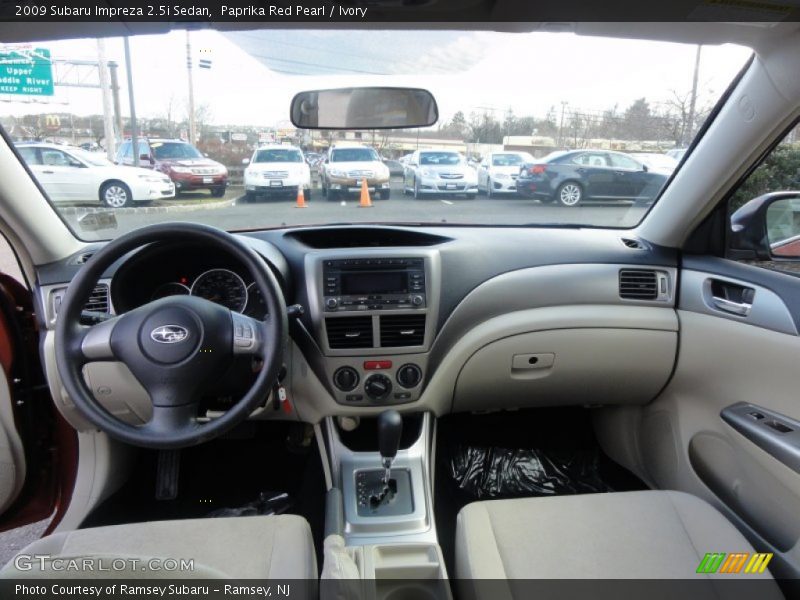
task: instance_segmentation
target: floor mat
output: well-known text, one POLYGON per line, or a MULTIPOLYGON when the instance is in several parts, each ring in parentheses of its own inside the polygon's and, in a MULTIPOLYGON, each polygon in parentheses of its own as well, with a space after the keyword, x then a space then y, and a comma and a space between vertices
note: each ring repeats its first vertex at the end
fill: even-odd
POLYGON ((489 499, 531 497, 647 489, 643 482, 603 453, 596 440, 588 410, 579 408, 542 409, 484 414, 455 414, 440 419, 437 425, 437 450, 435 488, 435 514, 438 536, 450 577, 454 577, 454 546, 456 517, 461 508, 470 502, 489 499))
POLYGON ((321 552, 324 521, 325 482, 317 445, 312 436, 309 443, 302 424, 281 422, 248 422, 228 436, 181 451, 178 497, 173 500, 155 500, 155 490, 157 451, 141 450, 131 476, 124 486, 92 512, 81 527, 90 527, 157 520, 200 518, 241 514, 295 514, 305 517, 310 523, 319 558, 321 552))

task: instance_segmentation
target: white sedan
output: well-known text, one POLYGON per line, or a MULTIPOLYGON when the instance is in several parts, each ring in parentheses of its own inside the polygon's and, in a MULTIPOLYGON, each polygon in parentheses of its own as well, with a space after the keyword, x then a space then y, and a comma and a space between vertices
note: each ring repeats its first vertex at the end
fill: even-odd
POLYGON ((516 194, 516 180, 519 174, 521 166, 526 163, 531 163, 536 160, 528 152, 518 152, 504 151, 487 154, 478 167, 478 184, 479 190, 484 191, 489 198, 497 194, 516 194))
POLYGON ((26 143, 16 145, 17 150, 53 202, 99 202, 112 209, 127 207, 136 202, 145 202, 175 197, 175 186, 166 175, 147 169, 118 166, 106 159, 102 154, 85 151, 76 147, 39 143, 26 143))
POLYGON ((244 159, 246 166, 244 173, 245 201, 255 200, 258 196, 277 195, 294 195, 302 188, 306 199, 311 195, 311 177, 310 168, 304 158, 302 151, 295 146, 283 145, 272 145, 258 148, 254 151, 251 159, 244 159))

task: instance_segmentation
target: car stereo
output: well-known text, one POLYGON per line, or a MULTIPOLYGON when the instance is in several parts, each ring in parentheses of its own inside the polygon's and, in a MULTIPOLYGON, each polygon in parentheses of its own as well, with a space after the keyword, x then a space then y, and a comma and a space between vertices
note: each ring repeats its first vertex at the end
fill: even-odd
POLYGON ((323 260, 323 309, 328 312, 405 309, 421 309, 427 306, 424 258, 358 258, 323 260))

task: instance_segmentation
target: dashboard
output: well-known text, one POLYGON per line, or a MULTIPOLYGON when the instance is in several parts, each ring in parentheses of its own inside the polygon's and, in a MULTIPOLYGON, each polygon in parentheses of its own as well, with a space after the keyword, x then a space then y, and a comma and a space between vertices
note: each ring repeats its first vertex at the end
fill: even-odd
MULTIPOLYGON (((282 382, 292 411, 285 411, 270 396, 254 418, 293 418, 312 423, 330 415, 371 415, 391 405, 403 410, 428 410, 436 414, 469 410, 583 404, 632 404, 649 402, 668 379, 676 356, 678 323, 674 309, 677 278, 676 252, 643 244, 631 247, 617 230, 507 228, 500 234, 475 227, 327 226, 239 233, 239 238, 263 258, 281 285, 286 305, 298 305, 289 321, 289 339, 282 382), (622 290, 628 277, 653 276, 653 298, 625 298, 622 290), (642 377, 628 377, 632 368, 642 377)), ((246 268, 219 249, 186 242, 161 242, 133 251, 108 269, 99 283, 108 289, 109 310, 119 314, 172 294, 194 294, 258 319, 269 318, 246 268)), ((46 333, 45 354, 49 356, 59 296, 80 267, 77 256, 39 268, 39 294, 46 333)), ((226 410, 251 380, 258 366, 239 360, 207 401, 212 410, 226 410)), ((128 398, 136 382, 120 383, 124 376, 107 365, 91 374, 93 387, 108 389, 123 413, 136 403, 128 398)), ((62 410, 74 425, 80 418, 62 410)), ((88 245, 83 254, 103 244, 88 245)), ((64 398, 56 386, 53 397, 64 398)))

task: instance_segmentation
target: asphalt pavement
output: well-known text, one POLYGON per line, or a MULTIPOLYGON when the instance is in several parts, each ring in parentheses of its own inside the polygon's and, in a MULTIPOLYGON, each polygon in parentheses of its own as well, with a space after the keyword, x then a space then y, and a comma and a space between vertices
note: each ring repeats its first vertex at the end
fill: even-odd
MULTIPOLYGON (((575 207, 565 207, 512 196, 489 199, 482 195, 472 200, 461 197, 446 197, 432 196, 419 200, 403 194, 401 181, 393 181, 391 196, 388 200, 373 199, 371 208, 360 208, 358 196, 329 202, 316 188, 306 200, 307 208, 297 208, 294 197, 271 198, 253 202, 244 202, 242 188, 230 188, 225 198, 215 202, 202 194, 154 203, 150 208, 108 210, 115 216, 111 223, 87 224, 81 209, 69 211, 65 218, 80 236, 87 240, 106 239, 145 225, 167 221, 188 221, 206 223, 228 230, 239 230, 320 224, 373 223, 516 225, 555 224, 575 225, 584 224, 614 227, 630 227, 640 220, 646 210, 625 202, 611 203, 593 203, 575 207), (166 211, 160 207, 176 207, 166 211)), ((86 211, 97 212, 98 208, 87 207, 86 211)))

